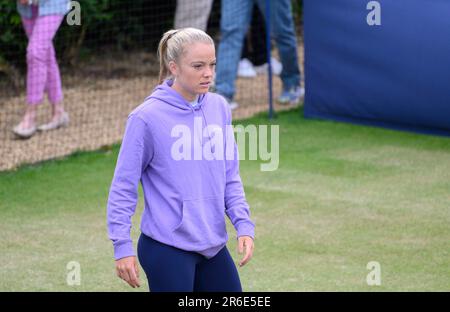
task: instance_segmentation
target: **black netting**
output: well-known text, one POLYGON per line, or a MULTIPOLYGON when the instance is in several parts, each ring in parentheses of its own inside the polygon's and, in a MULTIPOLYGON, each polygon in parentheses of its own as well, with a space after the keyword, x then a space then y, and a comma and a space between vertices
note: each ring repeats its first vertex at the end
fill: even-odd
POLYGON ((191 26, 205 29, 215 41, 218 66, 227 69, 236 68, 237 76, 235 82, 227 76, 217 77, 220 83, 217 92, 228 93, 230 87, 236 86, 232 100, 240 105, 233 112, 233 119, 245 118, 259 112, 269 112, 269 92, 272 88, 274 111, 293 106, 278 103, 277 99, 282 92, 283 86, 280 75, 289 75, 303 64, 303 55, 301 29, 301 1, 230 1, 223 5, 220 0, 178 0, 135 0, 131 1, 115 0, 89 0, 71 1, 67 14, 63 18, 64 7, 70 1, 60 0, 49 0, 31 4, 27 1, 18 9, 15 2, 10 0, 0 0, 0 171, 12 169, 22 164, 37 162, 67 155, 79 150, 92 150, 120 142, 127 116, 132 109, 142 103, 158 82, 159 65, 156 53, 158 43, 163 33, 171 28, 191 26), (277 42, 285 45, 289 32, 284 31, 290 24, 285 15, 275 15, 277 4, 292 13, 296 48, 285 51, 285 70, 281 71, 280 55, 277 42), (270 41, 272 59, 273 80, 271 85, 268 80, 266 28, 274 28, 266 23, 265 15, 268 11, 265 3, 270 3, 272 23, 280 23, 282 30, 274 31, 270 41), (246 19, 252 19, 240 45, 230 37, 246 28, 241 24, 246 19), (230 60, 228 53, 236 46, 242 45, 240 60, 230 60), (62 125, 57 130, 31 132, 34 126, 38 127, 45 124, 50 128, 56 125, 62 125), (222 9, 228 10, 227 21, 222 20, 222 26, 227 29, 226 37, 221 30, 222 9), (223 54, 219 54, 221 40, 229 40, 223 54), (293 61, 292 54, 296 50, 298 61, 293 61), (29 139, 18 138, 17 132, 23 136, 29 139), (250 9, 243 9, 245 3, 250 9), (249 16, 244 15, 249 10, 249 16), (58 81, 60 76, 61 88, 58 81))

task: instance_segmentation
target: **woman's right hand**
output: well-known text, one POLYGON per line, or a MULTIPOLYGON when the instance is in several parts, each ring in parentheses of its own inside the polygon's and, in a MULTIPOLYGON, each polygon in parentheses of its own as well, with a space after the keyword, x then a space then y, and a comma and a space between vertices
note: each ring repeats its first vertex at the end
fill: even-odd
POLYGON ((138 264, 136 258, 136 256, 129 256, 131 257, 127 257, 117 260, 116 261, 116 272, 119 277, 127 282, 130 286, 134 288, 136 287, 140 287, 139 276, 139 271, 138 264))
POLYGON ((27 5, 29 1, 27 0, 19 0, 19 3, 23 5, 27 5))

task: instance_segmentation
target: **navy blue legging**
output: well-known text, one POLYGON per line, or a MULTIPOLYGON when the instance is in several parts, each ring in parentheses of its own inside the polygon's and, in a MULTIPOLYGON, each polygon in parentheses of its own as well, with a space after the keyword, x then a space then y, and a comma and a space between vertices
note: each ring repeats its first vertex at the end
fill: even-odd
POLYGON ((138 243, 138 259, 146 274, 151 292, 205 292, 209 291, 222 292, 242 292, 242 289, 237 269, 231 256, 226 246, 216 255, 209 259, 198 253, 186 251, 164 244, 141 233, 138 243))

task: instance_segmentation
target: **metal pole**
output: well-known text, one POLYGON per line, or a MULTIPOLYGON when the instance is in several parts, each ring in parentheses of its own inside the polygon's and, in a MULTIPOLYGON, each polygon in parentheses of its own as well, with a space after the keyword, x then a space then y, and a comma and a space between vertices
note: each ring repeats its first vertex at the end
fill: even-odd
POLYGON ((265 1, 266 5, 266 12, 265 16, 266 28, 266 47, 267 53, 268 75, 268 80, 269 100, 269 119, 273 119, 273 86, 272 77, 271 54, 271 10, 270 1, 272 0, 267 0, 265 1))

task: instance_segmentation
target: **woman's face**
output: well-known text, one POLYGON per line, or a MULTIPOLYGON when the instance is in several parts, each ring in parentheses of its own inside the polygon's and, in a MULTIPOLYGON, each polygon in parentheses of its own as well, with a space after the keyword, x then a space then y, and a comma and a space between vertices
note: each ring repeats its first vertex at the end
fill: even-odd
POLYGON ((194 43, 184 47, 184 53, 180 56, 177 62, 170 61, 169 68, 172 74, 175 78, 175 81, 172 87, 188 100, 191 101, 195 99, 196 95, 206 93, 214 80, 216 62, 214 45, 205 43, 194 43))

